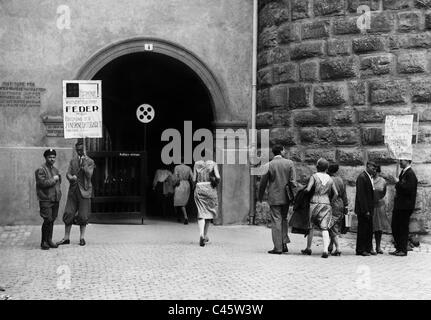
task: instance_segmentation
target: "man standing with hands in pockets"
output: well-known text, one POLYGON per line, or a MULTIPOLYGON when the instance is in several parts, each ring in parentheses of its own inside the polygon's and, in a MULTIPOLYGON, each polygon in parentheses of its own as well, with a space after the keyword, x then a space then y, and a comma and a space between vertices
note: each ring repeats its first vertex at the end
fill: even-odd
POLYGON ((289 205, 293 200, 293 194, 296 187, 296 175, 293 161, 284 158, 285 151, 283 146, 279 145, 275 145, 272 149, 274 157, 268 164, 268 170, 262 177, 259 188, 259 201, 262 201, 263 196, 268 183, 268 200, 271 211, 271 217, 272 237, 274 248, 267 252, 271 254, 281 254, 284 252, 288 252, 287 243, 289 243, 287 219, 289 205), (287 193, 285 189, 289 190, 287 193))
POLYGON ((76 224, 80 226, 80 245, 83 246, 86 244, 84 237, 85 237, 85 232, 91 207, 92 187, 91 179, 95 165, 93 160, 84 153, 84 148, 83 141, 79 140, 75 146, 77 156, 72 158, 69 165, 68 171, 66 176, 70 184, 68 194, 63 220, 65 224, 65 235, 63 239, 56 244, 61 245, 70 244, 70 233, 72 224, 76 224))

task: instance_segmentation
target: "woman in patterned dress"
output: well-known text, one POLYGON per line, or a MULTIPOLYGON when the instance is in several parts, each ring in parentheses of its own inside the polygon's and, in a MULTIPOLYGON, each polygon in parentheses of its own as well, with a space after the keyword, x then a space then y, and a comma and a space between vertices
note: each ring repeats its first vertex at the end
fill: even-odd
POLYGON ((179 207, 183 213, 184 219, 184 224, 187 225, 188 223, 188 218, 186 208, 189 198, 190 194, 190 185, 189 181, 193 179, 193 174, 192 169, 188 166, 184 164, 180 164, 174 167, 174 174, 176 181, 179 184, 175 187, 174 196, 174 205, 176 213, 179 207))
POLYGON ((330 241, 329 236, 329 230, 332 226, 333 221, 332 218, 332 211, 331 202, 329 198, 331 191, 333 195, 334 200, 338 195, 335 185, 331 177, 325 172, 328 168, 329 164, 327 160, 321 157, 317 162, 317 173, 313 174, 305 190, 307 194, 314 188, 314 192, 310 202, 310 223, 306 249, 300 251, 306 255, 311 255, 312 251, 311 249, 314 227, 322 231, 323 243, 323 249, 322 258, 328 258, 328 246, 330 241))
POLYGON ((218 200, 217 189, 215 181, 220 181, 220 176, 217 165, 213 160, 200 160, 195 163, 193 173, 193 180, 196 184, 194 195, 195 202, 198 210, 198 223, 200 234, 200 246, 205 246, 205 242, 208 242, 208 230, 210 222, 218 216, 218 200))

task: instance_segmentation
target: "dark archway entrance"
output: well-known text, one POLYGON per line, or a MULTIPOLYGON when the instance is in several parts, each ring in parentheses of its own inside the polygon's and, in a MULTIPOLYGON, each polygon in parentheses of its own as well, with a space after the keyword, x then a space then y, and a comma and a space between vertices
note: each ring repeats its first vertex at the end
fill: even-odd
MULTIPOLYGON (((96 192, 93 204, 94 221, 100 221, 107 218, 132 218, 145 209, 146 216, 161 218, 161 210, 155 205, 154 196, 151 186, 155 171, 163 166, 160 157, 162 147, 167 143, 160 140, 160 136, 165 129, 174 128, 183 133, 184 121, 192 121, 194 129, 207 128, 211 130, 214 119, 213 112, 214 108, 210 93, 200 77, 188 66, 175 58, 157 52, 135 52, 118 57, 105 65, 91 79, 102 80, 104 138, 97 141, 88 141, 89 149, 95 158, 99 173, 95 175, 96 192), (140 104, 148 104, 154 107, 156 115, 153 121, 147 125, 145 134, 144 124, 137 120, 136 110, 140 104), (138 196, 147 200, 137 201, 138 196)), ((173 208, 170 207, 165 218, 174 218, 173 208)), ((193 218, 193 209, 189 207, 193 218)))

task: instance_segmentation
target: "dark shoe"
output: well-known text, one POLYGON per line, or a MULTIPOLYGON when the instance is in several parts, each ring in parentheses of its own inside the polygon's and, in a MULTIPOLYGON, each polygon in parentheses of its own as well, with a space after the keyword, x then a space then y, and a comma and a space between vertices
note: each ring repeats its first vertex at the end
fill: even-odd
POLYGON ((323 252, 321 257, 324 258, 328 258, 328 256, 329 256, 327 252, 323 252))
POLYGON ((333 250, 333 246, 329 246, 328 249, 328 253, 331 254, 333 250))
POLYGON ((64 239, 60 240, 58 243, 57 241, 57 245, 65 245, 70 244, 70 240, 69 239, 65 240, 67 239, 64 239))
POLYGON ((332 254, 331 252, 331 255, 336 256, 340 256, 341 255, 341 251, 336 250, 336 252, 335 250, 332 254))
POLYGON ((282 251, 283 253, 287 253, 288 251, 287 245, 284 245, 282 251))
POLYGON ((270 250, 267 252, 270 254, 282 254, 282 252, 278 251, 277 251, 274 249, 270 250))
POLYGON ((42 242, 41 245, 41 249, 44 250, 49 250, 50 248, 47 242, 42 242))
POLYGON ((376 251, 372 251, 368 253, 370 253, 370 255, 377 255, 377 252, 376 251))
POLYGON ((58 245, 52 242, 52 240, 48 240, 48 242, 47 242, 50 248, 58 248, 58 245))
POLYGON ((84 239, 80 239, 79 245, 81 246, 85 246, 86 244, 85 240, 84 239))
POLYGON ((363 251, 365 252, 363 252, 358 253, 357 251, 356 255, 364 256, 368 256, 372 255, 368 252, 367 252, 363 251))
POLYGON ((188 219, 186 219, 185 218, 184 225, 188 225, 188 219))
POLYGON ((407 247, 407 251, 413 251, 413 250, 412 246, 408 245, 407 247))
POLYGON ((200 237, 200 239, 199 243, 201 247, 205 246, 205 241, 204 237, 200 237))
POLYGON ((377 254, 384 254, 383 250, 379 248, 377 249, 376 250, 377 254))
POLYGON ((396 250, 395 251, 388 253, 391 255, 395 255, 400 251, 396 250))
POLYGON ((303 249, 305 250, 301 250, 301 253, 305 255, 311 255, 312 254, 312 250, 310 249, 303 249))
POLYGON ((396 253, 395 252, 395 256, 407 256, 407 252, 400 251, 396 253))

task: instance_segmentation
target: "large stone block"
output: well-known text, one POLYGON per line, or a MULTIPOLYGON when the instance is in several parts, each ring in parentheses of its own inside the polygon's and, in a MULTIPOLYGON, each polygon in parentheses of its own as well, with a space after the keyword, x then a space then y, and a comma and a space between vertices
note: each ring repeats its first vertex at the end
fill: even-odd
POLYGON ((263 89, 261 89, 257 91, 256 99, 257 101, 257 107, 258 111, 262 111, 268 108, 269 108, 269 89, 267 88, 263 89))
POLYGON ((272 67, 267 67, 263 69, 262 69, 257 72, 257 78, 258 86, 261 87, 269 86, 273 84, 273 71, 272 67))
POLYGON ((393 55, 388 53, 383 53, 385 54, 381 54, 361 57, 360 68, 362 76, 366 76, 379 75, 388 74, 394 69, 393 64, 393 59, 394 61, 393 55))
POLYGON ((315 127, 311 128, 301 128, 299 132, 301 143, 308 144, 326 145, 330 145, 334 144, 335 138, 334 131, 330 128, 318 128, 315 127))
POLYGON ((346 55, 350 54, 351 42, 350 40, 334 39, 329 39, 327 43, 328 56, 332 56, 341 55, 346 55))
POLYGON ((329 20, 322 20, 318 21, 314 21, 305 23, 302 24, 302 40, 310 39, 314 39, 325 38, 329 36, 329 29, 330 25, 329 20))
POLYGON ((308 163, 316 164, 318 159, 323 158, 331 162, 335 162, 336 160, 336 152, 335 150, 321 149, 307 149, 304 153, 304 160, 307 164, 308 163))
POLYGON ((297 86, 291 87, 289 89, 289 106, 291 109, 304 108, 309 107, 310 105, 311 86, 309 85, 301 85, 297 86))
POLYGON ((259 29, 261 30, 266 27, 269 27, 274 25, 278 25, 289 20, 290 13, 287 5, 280 2, 272 2, 265 6, 259 13, 259 29))
POLYGON ((358 6, 365 5, 369 7, 371 11, 379 10, 379 0, 347 0, 347 10, 352 13, 357 13, 358 6))
POLYGON ((292 20, 294 20, 306 18, 310 17, 309 12, 309 0, 292 0, 291 3, 292 20))
POLYGON ((375 13, 371 13, 370 28, 370 29, 366 31, 369 33, 387 33, 391 32, 394 28, 395 21, 395 17, 392 13, 384 12, 373 12, 375 13))
POLYGON ((296 147, 290 147, 286 149, 288 150, 286 157, 291 160, 295 162, 302 162, 302 151, 300 148, 296 147))
POLYGON ((353 166, 362 165, 364 161, 364 152, 361 150, 357 148, 352 148, 354 149, 338 149, 336 150, 337 160, 341 165, 349 165, 353 166))
POLYGON ((323 80, 335 80, 348 78, 355 77, 358 71, 358 59, 354 57, 348 57, 344 58, 333 58, 324 60, 320 62, 320 78, 323 80))
POLYGON ((378 80, 370 81, 369 85, 370 93, 370 102, 373 104, 384 104, 406 102, 407 100, 406 95, 408 83, 403 80, 394 80, 390 81, 378 80))
POLYGON ((416 8, 427 9, 431 8, 431 0, 421 0, 419 1, 414 1, 415 6, 416 8))
POLYGON ((362 37, 353 39, 352 42, 352 46, 353 52, 358 53, 363 53, 375 51, 383 51, 385 48, 385 41, 383 37, 373 36, 364 36, 362 37))
POLYGON ((299 67, 298 67, 297 63, 290 62, 282 64, 276 65, 275 64, 273 71, 273 82, 276 83, 293 83, 298 81, 299 77, 299 70, 298 72, 299 67))
POLYGON ((397 28, 398 32, 409 32, 416 31, 420 30, 420 14, 417 12, 401 12, 403 13, 398 13, 398 26, 397 28))
POLYGON ((348 83, 348 88, 349 92, 350 100, 353 105, 364 105, 366 102, 366 84, 365 82, 357 81, 353 81, 348 83))
POLYGON ((279 144, 283 145, 284 146, 296 145, 294 132, 290 129, 288 129, 283 127, 281 128, 274 128, 270 130, 270 145, 279 144))
POLYGON ((258 40, 258 49, 260 50, 264 50, 276 47, 278 46, 278 35, 279 33, 277 27, 273 26, 273 27, 266 28, 261 32, 260 32, 258 40))
POLYGON ((323 56, 325 53, 325 43, 322 39, 318 41, 312 41, 304 42, 300 44, 295 44, 291 46, 291 59, 294 60, 303 59, 307 58, 323 56))
POLYGON ((418 143, 430 145, 431 143, 431 125, 427 125, 423 124, 419 126, 418 139, 418 143))
POLYGON ((256 114, 256 126, 260 128, 267 128, 273 125, 273 114, 274 113, 266 111, 268 112, 261 112, 256 114))
POLYGON ((278 107, 285 106, 287 105, 288 97, 287 99, 288 91, 286 85, 277 85, 279 86, 274 86, 270 88, 269 95, 270 100, 269 102, 269 106, 272 107, 278 107))
POLYGON ((389 47, 391 50, 400 49, 427 48, 431 48, 431 35, 428 31, 424 33, 413 34, 393 35, 389 35, 389 47))
POLYGON ((344 0, 320 0, 314 2, 314 15, 316 16, 333 15, 340 15, 344 13, 344 4, 345 4, 344 0))
POLYGON ((314 104, 316 107, 337 106, 342 105, 347 102, 347 88, 346 84, 342 83, 335 84, 324 84, 315 86, 314 91, 314 104))
POLYGON ((354 123, 355 122, 355 118, 356 112, 353 110, 334 110, 332 113, 332 124, 335 125, 350 125, 354 123))
POLYGON ((357 17, 349 17, 345 18, 336 18, 333 23, 333 31, 334 35, 356 34, 360 33, 360 31, 357 26, 357 17))
POLYGON ((294 121, 296 125, 301 126, 326 126, 330 124, 330 112, 328 111, 310 110, 302 110, 304 111, 296 112, 294 116, 294 121))
POLYGON ((318 69, 319 65, 317 61, 307 61, 305 62, 304 62, 299 65, 300 75, 300 80, 306 82, 311 81, 315 81, 319 80, 319 73, 318 69))
POLYGON ((271 64, 275 64, 288 62, 290 59, 290 50, 288 46, 278 46, 275 48, 269 49, 268 52, 268 63, 271 64))
POLYGON ((371 127, 365 127, 363 128, 362 129, 362 144, 365 145, 380 145, 384 144, 384 139, 383 130, 381 127, 375 128, 371 127))
POLYGON ((424 26, 426 30, 430 30, 431 28, 431 13, 426 13, 425 18, 425 26, 424 26))
POLYGON ((415 104, 412 109, 412 113, 418 113, 420 122, 430 122, 431 120, 431 107, 426 104, 415 104))
POLYGON ((411 88, 412 102, 420 102, 422 103, 427 102, 431 102, 431 79, 414 79, 416 80, 411 80, 410 85, 411 83, 411 88))
POLYGON ((295 23, 287 23, 282 25, 278 28, 277 35, 277 41, 281 44, 288 44, 292 42, 299 41, 300 39, 300 25, 295 23))
POLYGON ((398 73, 422 73, 428 71, 428 53, 425 51, 421 52, 408 52, 399 54, 397 59, 398 65, 398 73))
POLYGON ((377 149, 367 150, 368 158, 369 161, 373 161, 378 163, 379 164, 390 164, 397 163, 397 160, 393 158, 392 157, 389 153, 387 149, 388 148, 380 148, 382 149, 377 149))
MULTIPOLYGON (((413 149, 413 161, 414 165, 421 164, 431 164, 431 145, 421 144, 414 144, 412 145, 413 149)), ((431 184, 431 181, 429 181, 429 184, 431 184)), ((431 167, 428 168, 431 169, 431 167)))
POLYGON ((386 10, 395 10, 406 9, 410 7, 411 1, 409 0, 383 0, 383 9, 386 10))
POLYGON ((389 107, 386 109, 376 109, 359 110, 358 113, 358 121, 361 123, 381 123, 385 121, 386 114, 387 115, 401 115, 410 114, 412 113, 410 108, 408 107, 401 107, 397 108, 389 107))
POLYGON ((273 111, 274 126, 282 126, 286 127, 290 126, 290 124, 291 114, 289 110, 283 107, 284 108, 275 108, 273 111))
POLYGON ((352 128, 341 127, 337 128, 332 128, 333 131, 335 136, 335 144, 338 145, 354 145, 358 143, 359 143, 359 130, 356 128, 352 128))

